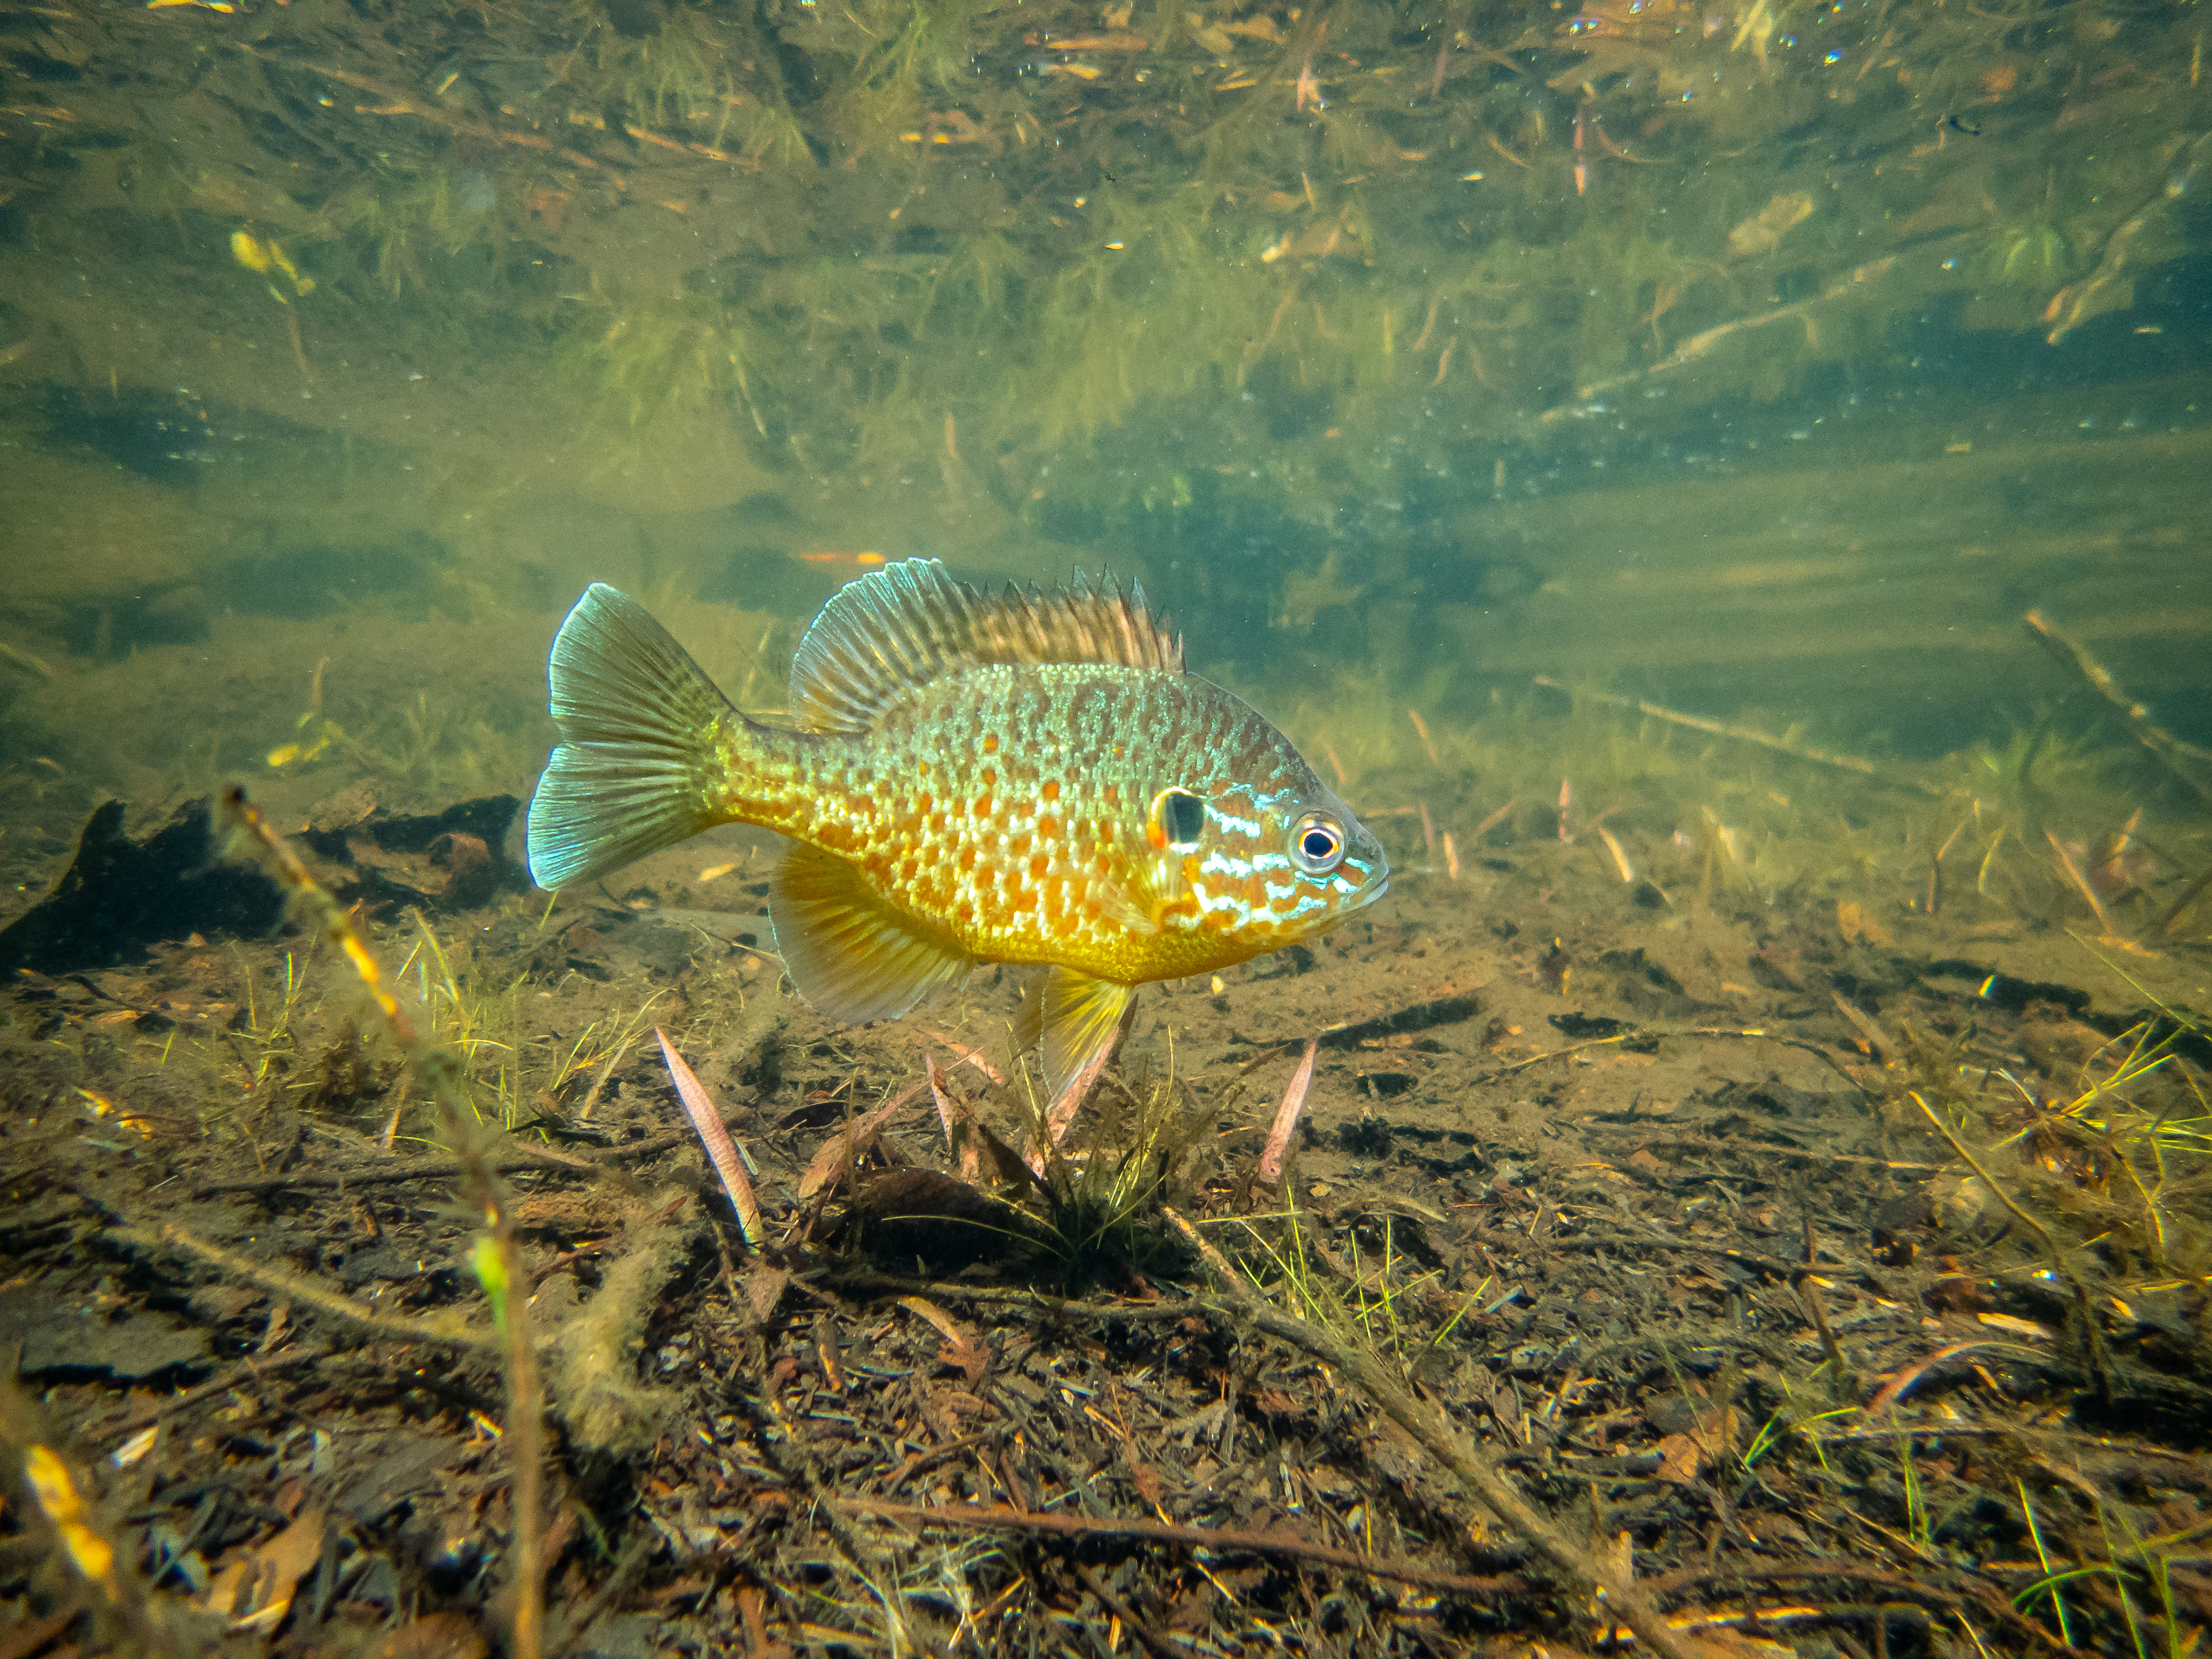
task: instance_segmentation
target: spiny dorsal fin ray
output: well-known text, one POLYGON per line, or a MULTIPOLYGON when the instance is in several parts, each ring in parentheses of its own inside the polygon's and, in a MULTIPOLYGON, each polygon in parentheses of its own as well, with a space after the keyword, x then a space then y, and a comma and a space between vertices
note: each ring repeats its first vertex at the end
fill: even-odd
POLYGON ((949 672, 975 665, 1043 663, 1105 663, 1182 673, 1182 645, 1164 618, 1150 615, 1139 585, 1126 594, 1108 577, 1096 588, 1079 573, 1062 592, 1048 596, 1033 586, 1025 593, 1012 584, 995 598, 952 579, 937 560, 906 560, 848 584, 829 602, 799 644, 792 672, 792 712, 802 723, 818 730, 866 731, 900 697, 949 672))

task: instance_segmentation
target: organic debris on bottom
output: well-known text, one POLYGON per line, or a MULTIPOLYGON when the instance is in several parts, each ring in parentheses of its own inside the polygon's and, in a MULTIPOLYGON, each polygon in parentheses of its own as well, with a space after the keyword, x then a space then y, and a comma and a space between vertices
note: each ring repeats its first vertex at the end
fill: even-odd
MULTIPOLYGON (((1640 895, 1608 872, 1561 882, 1553 842, 1486 840, 1481 892, 1435 878, 1331 939, 1209 981, 1148 988, 1128 1048, 1058 1151, 1010 1038, 1023 987, 997 974, 915 1020, 842 1030, 781 990, 753 887, 716 888, 708 911, 672 854, 623 891, 358 917, 365 945, 467 1076, 525 1284, 494 1280, 468 1179, 334 955, 301 938, 165 943, 104 972, 19 973, 7 1000, 0 1356, 6 1363, 0 1646, 13 1659, 66 1651, 331 1654, 737 1652, 1564 1653, 1645 1632, 1680 1653, 2188 1653, 2212 1611, 2212 1354, 2206 1343, 2207 1031, 2140 956, 2087 939, 2067 983, 2051 942, 1874 907, 1640 895), (501 1308, 526 1310, 548 1400, 543 1631, 511 1626, 516 1522, 501 1308), (750 1244, 678 1101, 656 1027, 747 1165, 763 1240, 750 1244)), ((1656 866, 1627 836, 1607 858, 1656 866)))

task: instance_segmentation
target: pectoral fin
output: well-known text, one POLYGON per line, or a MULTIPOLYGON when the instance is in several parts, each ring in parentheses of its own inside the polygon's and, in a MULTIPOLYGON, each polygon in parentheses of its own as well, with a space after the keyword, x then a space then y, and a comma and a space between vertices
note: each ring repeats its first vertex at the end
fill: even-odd
POLYGON ((975 963, 963 951, 927 935, 868 888, 853 865, 815 847, 794 842, 785 854, 770 894, 769 908, 777 947, 794 984, 811 1006, 831 1018, 854 1024, 901 1016, 932 995, 963 982, 975 963))
POLYGON ((1142 937, 1152 937, 1163 932, 1162 911, 1182 898, 1188 890, 1182 853, 1166 851, 1132 857, 1121 880, 1101 878, 1091 890, 1104 915, 1142 937))
POLYGON ((1133 987, 1095 978, 1063 966, 1054 966, 1040 988, 1043 1073, 1054 1101, 1054 1139, 1081 1098, 1066 1099, 1070 1085, 1109 1057, 1135 1000, 1133 987))

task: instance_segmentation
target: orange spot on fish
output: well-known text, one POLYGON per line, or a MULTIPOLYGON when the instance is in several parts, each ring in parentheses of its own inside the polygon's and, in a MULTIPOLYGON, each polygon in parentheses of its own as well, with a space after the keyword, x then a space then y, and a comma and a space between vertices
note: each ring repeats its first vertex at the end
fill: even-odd
POLYGON ((992 797, 987 793, 976 797, 971 807, 972 816, 979 821, 989 817, 992 808, 992 797))
POLYGON ((822 568, 865 570, 881 566, 885 562, 884 556, 874 551, 810 550, 795 552, 793 556, 802 562, 822 568))
POLYGON ((988 733, 983 738, 981 744, 982 751, 986 754, 995 754, 1000 747, 1000 739, 997 733, 988 733))
POLYGON ((1044 877, 1050 866, 1050 860, 1047 854, 1041 852, 1031 855, 1028 867, 1031 878, 1040 879, 1044 877))
POLYGON ((1056 781, 1047 781, 1042 787, 1040 793, 1042 801, 1048 803, 1058 801, 1060 793, 1060 784, 1056 781))
POLYGON ((1049 813, 1038 817, 1036 827, 1036 834, 1041 840, 1050 841, 1058 837, 1060 832, 1060 823, 1049 813))

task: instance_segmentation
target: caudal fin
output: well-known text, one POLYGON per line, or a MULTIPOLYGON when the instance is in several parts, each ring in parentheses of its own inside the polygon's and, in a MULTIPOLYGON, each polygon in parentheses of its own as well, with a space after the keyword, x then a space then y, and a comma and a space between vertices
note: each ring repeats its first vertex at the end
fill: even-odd
POLYGON ((618 867, 721 822, 712 805, 724 769, 721 754, 727 734, 742 727, 744 720, 678 643, 637 603, 610 586, 594 583, 575 605, 559 631, 550 658, 550 708, 562 737, 540 780, 526 821, 528 856, 532 879, 540 889, 556 890, 618 867))

